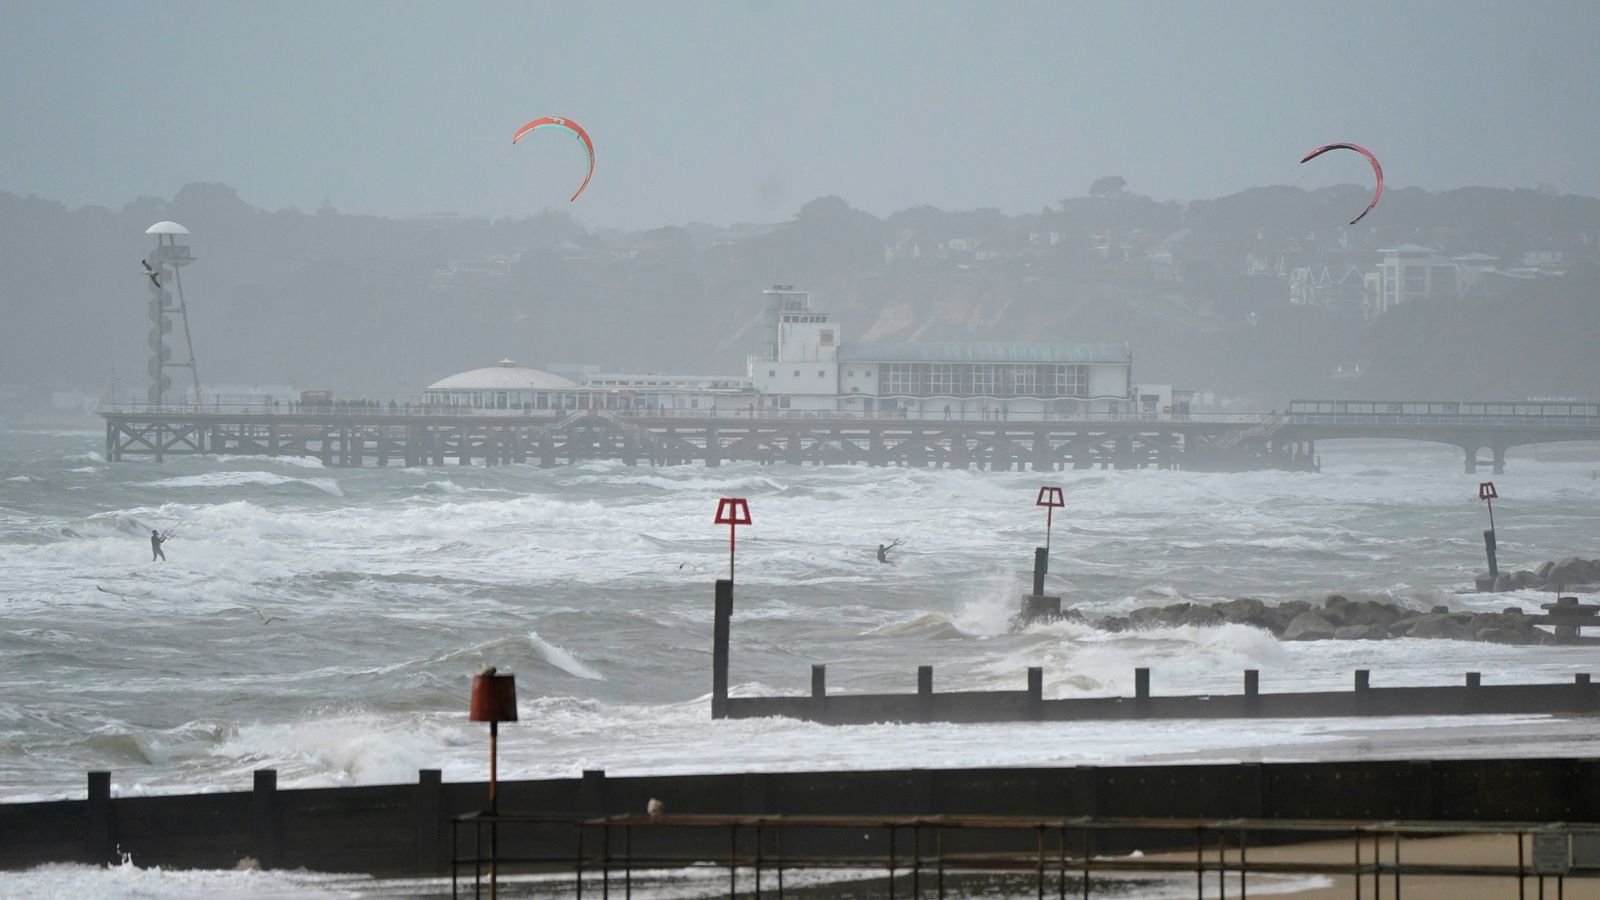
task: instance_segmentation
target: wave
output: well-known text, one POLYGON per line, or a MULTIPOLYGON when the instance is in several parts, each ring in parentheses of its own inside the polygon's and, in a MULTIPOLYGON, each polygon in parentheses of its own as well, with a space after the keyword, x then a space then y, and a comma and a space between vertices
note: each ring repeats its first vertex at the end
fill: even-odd
POLYGON ((530 630, 528 634, 529 641, 538 657, 547 663, 573 676, 587 680, 606 681, 604 675, 579 660, 566 650, 543 639, 536 631, 530 630))
POLYGON ((304 484, 335 497, 345 496, 333 478, 295 478, 276 473, 256 471, 225 471, 183 476, 178 476, 147 483, 147 487, 190 488, 213 488, 236 487, 255 485, 274 486, 289 484, 304 484))
POLYGON ((935 640, 944 640, 966 638, 975 636, 961 630, 947 615, 935 612, 926 612, 907 620, 902 620, 878 625, 861 633, 865 636, 903 637, 919 637, 935 640))

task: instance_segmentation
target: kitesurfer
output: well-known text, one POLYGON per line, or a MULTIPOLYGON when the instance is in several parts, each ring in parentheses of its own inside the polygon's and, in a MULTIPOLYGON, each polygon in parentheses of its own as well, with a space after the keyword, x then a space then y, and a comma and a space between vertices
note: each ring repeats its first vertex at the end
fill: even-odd
POLYGON ((879 562, 885 564, 889 563, 887 556, 890 551, 902 543, 902 539, 897 539, 889 544, 879 544, 876 553, 876 557, 879 562))
POLYGON ((158 559, 166 562, 166 558, 162 549, 162 545, 168 537, 156 530, 152 529, 151 535, 152 557, 152 563, 158 559))

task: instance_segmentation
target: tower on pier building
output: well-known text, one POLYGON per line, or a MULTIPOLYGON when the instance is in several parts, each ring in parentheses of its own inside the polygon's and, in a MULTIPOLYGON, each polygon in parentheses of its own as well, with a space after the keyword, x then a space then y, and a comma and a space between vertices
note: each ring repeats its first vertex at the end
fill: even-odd
POLYGON ((809 293, 783 284, 763 291, 766 341, 762 353, 747 358, 747 375, 764 408, 874 415, 903 413, 916 418, 977 418, 987 416, 1030 419, 1050 415, 1130 412, 1133 394, 1131 349, 1127 343, 981 342, 969 343, 903 342, 845 342, 842 327, 829 313, 812 308, 809 293))

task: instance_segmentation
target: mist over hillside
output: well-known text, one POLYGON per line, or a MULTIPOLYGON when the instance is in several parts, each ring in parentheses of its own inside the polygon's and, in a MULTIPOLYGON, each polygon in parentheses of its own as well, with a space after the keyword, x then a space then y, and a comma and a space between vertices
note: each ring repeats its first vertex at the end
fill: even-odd
POLYGON ((169 201, 143 197, 115 211, 0 193, 0 238, 6 247, 5 328, 0 331, 0 384, 105 392, 117 376, 130 393, 143 391, 147 294, 138 262, 154 243, 143 229, 164 218, 185 224, 197 262, 183 271, 202 380, 209 384, 280 384, 357 393, 410 393, 445 375, 510 357, 526 364, 593 363, 611 370, 743 373, 745 355, 756 350, 759 290, 777 281, 813 291, 814 304, 841 317, 847 340, 1127 341, 1133 346, 1136 380, 1203 389, 1263 410, 1299 396, 1515 399, 1530 396, 1600 396, 1600 199, 1524 189, 1390 190, 1378 210, 1355 228, 1343 225, 1370 195, 1366 187, 1266 187, 1187 204, 1145 198, 1109 176, 1029 216, 915 207, 879 219, 834 196, 811 200, 785 221, 724 226, 697 223, 633 232, 587 229, 563 211, 498 221, 442 215, 409 219, 255 208, 223 184, 190 184, 169 201), (1396 244, 1424 248, 1464 273, 1455 288, 1371 314, 1359 283, 1396 244))

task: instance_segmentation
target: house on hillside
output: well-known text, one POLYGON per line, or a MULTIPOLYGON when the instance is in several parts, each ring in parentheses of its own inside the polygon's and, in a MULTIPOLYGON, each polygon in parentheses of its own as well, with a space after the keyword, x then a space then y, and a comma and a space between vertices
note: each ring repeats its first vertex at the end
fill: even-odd
POLYGON ((1356 266, 1346 265, 1340 270, 1325 264, 1291 268, 1289 275, 1289 297, 1291 304, 1318 307, 1337 314, 1358 317, 1363 313, 1366 283, 1362 273, 1356 266))
POLYGON ((1370 320, 1406 302, 1434 299, 1452 299, 1460 295, 1457 265, 1432 248, 1408 243, 1380 250, 1382 255, 1376 271, 1366 274, 1364 314, 1370 320))

